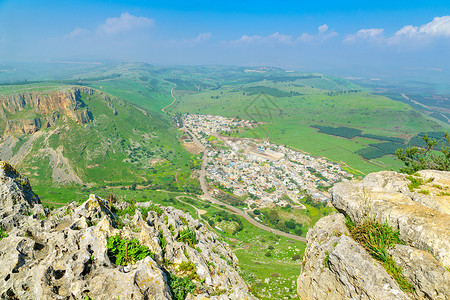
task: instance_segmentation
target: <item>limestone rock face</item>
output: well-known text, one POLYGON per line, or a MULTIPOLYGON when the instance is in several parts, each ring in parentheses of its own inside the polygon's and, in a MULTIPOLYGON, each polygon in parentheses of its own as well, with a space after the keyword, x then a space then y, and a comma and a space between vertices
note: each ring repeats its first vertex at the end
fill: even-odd
POLYGON ((118 203, 114 209, 109 202, 92 194, 81 206, 74 203, 50 212, 42 207, 38 198, 27 184, 20 184, 23 179, 10 165, 0 162, 0 225, 7 234, 0 242, 0 299, 85 299, 89 297, 93 299, 173 299, 173 292, 169 283, 169 272, 178 277, 187 277, 186 271, 180 268, 180 264, 191 262, 192 268, 190 276, 197 288, 188 295, 187 299, 255 299, 238 273, 237 259, 227 244, 219 241, 215 234, 207 230, 206 226, 179 210, 170 207, 156 206, 151 203, 138 203, 133 217, 127 214, 119 220, 116 214, 117 210, 127 208, 129 203, 118 203), (108 253, 107 243, 109 238, 117 234, 123 238, 131 239, 136 238, 141 245, 147 246, 154 255, 125 266, 115 265, 108 253), (179 236, 188 229, 195 234, 195 245, 184 242, 179 236), (148 211, 148 216, 143 216, 141 211, 148 211), (219 291, 220 296, 214 296, 219 291))
POLYGON ((337 183, 331 190, 332 204, 340 213, 323 218, 307 233, 308 242, 303 261, 303 266, 298 281, 298 293, 301 299, 450 299, 450 172, 424 170, 412 176, 388 171, 369 174, 360 182, 356 181, 337 183), (405 245, 397 245, 387 250, 393 261, 401 268, 403 277, 409 281, 415 291, 407 293, 401 290, 398 284, 385 270, 381 263, 377 261, 357 242, 351 238, 345 223, 345 216, 350 217, 355 224, 376 218, 381 224, 386 222, 398 232, 405 245))
POLYGON ((423 176, 413 178, 424 182, 418 188, 411 192, 407 186, 412 183, 405 175, 394 172, 382 172, 369 174, 361 182, 351 181, 336 184, 332 190, 332 204, 338 210, 351 217, 354 222, 359 222, 366 217, 374 217, 383 223, 387 221, 389 225, 400 230, 400 238, 405 241, 407 245, 426 251, 430 251, 443 265, 450 266, 450 216, 449 212, 450 202, 450 197, 446 195, 450 190, 450 185, 441 185, 448 182, 441 178, 450 179, 450 172, 430 171, 422 172, 423 176))
POLYGON ((450 272, 445 269, 431 254, 425 251, 416 249, 405 245, 397 245, 389 251, 397 265, 402 268, 402 274, 418 287, 416 290, 418 298, 427 299, 450 299, 450 272))
POLYGON ((67 91, 59 91, 44 93, 34 92, 17 94, 4 96, 0 96, 0 119, 4 119, 7 114, 13 115, 25 110, 31 110, 37 117, 22 119, 6 120, 6 126, 4 132, 5 135, 18 133, 19 134, 31 134, 37 131, 43 126, 48 127, 57 119, 64 116, 69 118, 75 122, 82 124, 90 122, 92 118, 88 109, 80 98, 80 92, 85 92, 91 95, 95 92, 93 89, 82 87, 75 87, 67 91))
POLYGON ((0 160, 0 207, 11 209, 16 205, 28 206, 32 206, 35 204, 40 204, 39 197, 35 194, 33 192, 27 178, 20 175, 9 163, 0 160))
POLYGON ((317 222, 313 229, 309 230, 307 236, 308 243, 303 260, 303 267, 297 283, 300 299, 411 299, 400 288, 396 282, 387 273, 384 268, 371 257, 361 245, 348 236, 349 232, 345 224, 345 217, 341 214, 335 214, 323 218, 317 222))

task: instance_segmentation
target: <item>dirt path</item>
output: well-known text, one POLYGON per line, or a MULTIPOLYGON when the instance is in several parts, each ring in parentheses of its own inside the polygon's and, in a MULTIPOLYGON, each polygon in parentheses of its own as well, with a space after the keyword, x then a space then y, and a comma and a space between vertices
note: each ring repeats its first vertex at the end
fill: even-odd
POLYGON ((168 105, 163 108, 162 107, 162 112, 166 113, 168 113, 164 110, 169 107, 175 103, 176 99, 174 92, 174 91, 177 86, 175 83, 174 86, 171 90, 171 96, 173 97, 173 101, 168 105))
POLYGON ((416 104, 417 105, 421 106, 427 109, 429 108, 427 106, 420 103, 416 101, 411 98, 410 98, 404 94, 401 94, 401 96, 405 98, 405 99, 410 101, 416 104))

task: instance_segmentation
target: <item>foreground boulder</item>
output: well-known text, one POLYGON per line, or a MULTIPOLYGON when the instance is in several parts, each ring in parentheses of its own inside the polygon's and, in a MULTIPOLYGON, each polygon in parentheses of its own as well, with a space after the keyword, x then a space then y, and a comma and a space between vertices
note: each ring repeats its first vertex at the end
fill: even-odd
POLYGON ((227 244, 219 241, 217 236, 188 214, 174 208, 155 205, 149 202, 131 206, 127 203, 118 203, 114 208, 110 202, 93 195, 81 205, 74 203, 50 212, 42 207, 38 197, 33 193, 27 182, 15 172, 11 172, 10 166, 2 161, 3 168, 0 172, 0 225, 6 234, 0 242, 0 299, 174 299, 175 293, 189 299, 255 299, 238 273, 237 259, 227 244), (128 240, 135 239, 150 251, 151 255, 124 265, 116 265, 107 245, 110 238, 116 236, 128 240), (177 278, 184 279, 192 285, 189 291, 184 292, 170 283, 177 278), (127 209, 122 218, 117 217, 123 209, 127 209), (182 238, 186 233, 190 233, 190 239, 182 238))
POLYGON ((414 177, 394 172, 380 172, 367 175, 361 182, 354 181, 335 184, 331 192, 332 196, 331 204, 340 212, 320 219, 307 235, 308 243, 305 252, 302 269, 298 281, 298 293, 301 299, 450 299, 450 172, 432 171, 419 171, 414 177), (355 224, 375 219, 382 224, 386 222, 393 228, 399 231, 399 237, 406 243, 388 249, 388 253, 397 266, 401 267, 402 276, 412 285, 412 291, 403 291, 395 280, 386 271, 382 264, 371 256, 364 247, 353 239, 346 225, 345 216, 349 217, 355 224))
POLYGON ((309 230, 307 236, 308 243, 303 260, 303 268, 298 280, 298 293, 301 299, 410 299, 387 273, 384 268, 369 255, 361 245, 348 236, 349 232, 345 224, 345 217, 341 214, 334 214, 323 218, 317 222, 313 229, 309 230))

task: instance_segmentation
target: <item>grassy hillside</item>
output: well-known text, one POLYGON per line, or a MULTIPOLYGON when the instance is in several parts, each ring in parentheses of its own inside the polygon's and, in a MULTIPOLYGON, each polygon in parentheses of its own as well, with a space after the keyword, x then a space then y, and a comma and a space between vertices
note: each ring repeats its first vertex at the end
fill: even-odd
MULTIPOLYGON (((12 159, 17 161, 16 165, 31 181, 34 186, 44 186, 59 185, 55 177, 71 176, 70 168, 86 187, 127 186, 144 185, 154 189, 163 188, 174 190, 196 190, 198 185, 196 181, 190 178, 190 164, 191 156, 180 144, 178 140, 180 134, 170 121, 157 114, 144 111, 121 99, 102 93, 90 95, 81 92, 81 99, 92 115, 93 120, 86 124, 78 124, 67 118, 61 118, 49 128, 43 128, 32 135, 3 136, 0 140, 0 147, 12 146, 12 159)), ((68 90, 70 86, 52 86, 47 90, 41 86, 37 89, 44 94, 56 90, 68 90)), ((36 90, 36 86, 22 86, 16 90, 36 90)), ((16 116, 7 116, 11 119, 16 116)), ((9 87, 10 92, 14 87, 9 87)), ((78 180, 72 180, 75 184, 78 180)))
POLYGON ((407 142, 409 138, 423 131, 448 131, 448 125, 422 113, 408 105, 379 95, 375 95, 342 79, 318 75, 313 78, 296 78, 293 74, 282 80, 270 80, 270 78, 255 82, 242 82, 238 85, 223 85, 218 89, 201 91, 185 95, 179 95, 178 100, 171 108, 172 112, 211 114, 255 120, 264 123, 252 131, 240 135, 245 137, 268 138, 274 142, 287 145, 340 162, 347 164, 354 173, 359 174, 400 167, 400 163, 391 155, 368 160, 363 158, 358 151, 380 141, 358 137, 350 138, 322 133, 311 126, 318 125, 332 127, 345 127, 359 129, 364 134, 386 137, 396 137, 407 142))

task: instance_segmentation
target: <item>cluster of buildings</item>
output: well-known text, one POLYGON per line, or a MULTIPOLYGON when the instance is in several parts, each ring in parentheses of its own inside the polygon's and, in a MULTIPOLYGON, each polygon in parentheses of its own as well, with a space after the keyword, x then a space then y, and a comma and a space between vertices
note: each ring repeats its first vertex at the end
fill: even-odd
POLYGON ((352 175, 343 170, 339 164, 279 145, 247 139, 231 138, 216 134, 238 128, 251 127, 255 124, 244 120, 236 120, 219 116, 189 115, 184 122, 185 126, 200 138, 203 145, 207 147, 207 161, 206 176, 212 182, 217 184, 238 196, 248 196, 246 202, 250 204, 254 203, 258 206, 262 207, 274 204, 284 206, 288 204, 300 204, 299 200, 308 194, 318 201, 327 202, 329 195, 326 188, 337 182, 348 180, 352 175))

